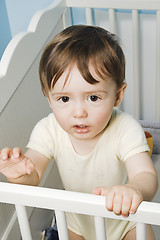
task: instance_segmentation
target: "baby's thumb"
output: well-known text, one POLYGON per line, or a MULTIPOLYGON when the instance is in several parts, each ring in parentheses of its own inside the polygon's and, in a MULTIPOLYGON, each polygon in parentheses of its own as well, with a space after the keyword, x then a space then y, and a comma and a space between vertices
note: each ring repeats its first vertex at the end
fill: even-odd
POLYGON ((93 190, 93 194, 98 195, 106 196, 107 192, 107 188, 99 187, 98 187, 93 190))

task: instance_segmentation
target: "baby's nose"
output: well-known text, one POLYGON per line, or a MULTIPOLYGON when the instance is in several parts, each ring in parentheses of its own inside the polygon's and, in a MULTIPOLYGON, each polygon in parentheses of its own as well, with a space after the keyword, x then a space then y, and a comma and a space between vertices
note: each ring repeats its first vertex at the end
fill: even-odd
POLYGON ((84 118, 88 116, 87 110, 85 106, 85 104, 81 103, 77 103, 79 104, 75 104, 74 109, 74 118, 84 118))

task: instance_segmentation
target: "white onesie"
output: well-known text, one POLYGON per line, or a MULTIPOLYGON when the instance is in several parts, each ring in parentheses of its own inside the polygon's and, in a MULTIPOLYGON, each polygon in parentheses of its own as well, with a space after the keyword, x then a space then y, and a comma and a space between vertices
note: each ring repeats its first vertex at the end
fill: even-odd
MULTIPOLYGON (((127 183, 127 175, 124 163, 126 160, 136 154, 149 150, 143 130, 137 121, 129 115, 117 110, 113 110, 112 116, 108 125, 93 151, 84 156, 77 154, 74 149, 67 133, 60 127, 52 113, 47 117, 38 122, 31 135, 30 140, 27 146, 29 148, 37 151, 49 158, 54 158, 57 163, 60 175, 65 189, 69 191, 74 191, 86 193, 92 193, 93 189, 99 186, 108 187, 115 185, 119 185, 127 183)), ((80 215, 72 213, 67 213, 67 218, 68 228, 77 234, 82 235, 87 240, 95 240, 94 221, 91 216, 80 215)), ((135 226, 135 224, 131 222, 107 219, 106 221, 107 233, 107 240, 117 240, 122 239, 129 230, 135 226)))

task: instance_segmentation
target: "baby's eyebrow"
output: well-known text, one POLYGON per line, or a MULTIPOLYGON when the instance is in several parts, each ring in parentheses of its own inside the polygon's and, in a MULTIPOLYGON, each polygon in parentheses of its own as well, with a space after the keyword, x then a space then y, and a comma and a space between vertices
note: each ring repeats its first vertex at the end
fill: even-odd
POLYGON ((107 93, 108 92, 104 90, 100 90, 96 89, 98 90, 88 91, 84 93, 89 94, 103 93, 107 93))
MULTIPOLYGON (((96 90, 91 91, 93 90, 90 91, 86 91, 86 93, 84 90, 83 94, 88 95, 86 94, 90 95, 89 94, 104 93, 105 93, 106 95, 107 91, 98 89, 96 90)), ((73 94, 73 92, 65 92, 61 91, 63 92, 54 92, 50 93, 53 95, 51 96, 62 95, 66 95, 73 94)))
MULTIPOLYGON (((107 94, 107 91, 101 90, 95 90, 91 91, 87 91, 82 93, 86 95, 94 94, 103 93, 107 94)), ((73 92, 65 92, 61 91, 63 92, 52 92, 52 96, 56 96, 63 95, 63 96, 73 94, 73 92)))
POLYGON ((57 95, 67 95, 71 93, 69 92, 54 92, 50 93, 54 96, 57 95))

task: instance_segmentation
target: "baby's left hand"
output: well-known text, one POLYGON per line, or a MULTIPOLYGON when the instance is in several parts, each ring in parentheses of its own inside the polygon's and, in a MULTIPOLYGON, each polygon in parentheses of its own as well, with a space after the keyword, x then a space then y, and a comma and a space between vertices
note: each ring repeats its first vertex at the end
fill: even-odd
POLYGON ((126 217, 130 214, 131 214, 135 213, 139 205, 143 200, 143 197, 141 193, 133 187, 128 184, 129 185, 120 185, 114 186, 110 188, 97 187, 93 192, 93 194, 98 195, 106 196, 106 206, 107 210, 112 211, 117 215, 121 215, 125 217, 126 217))

